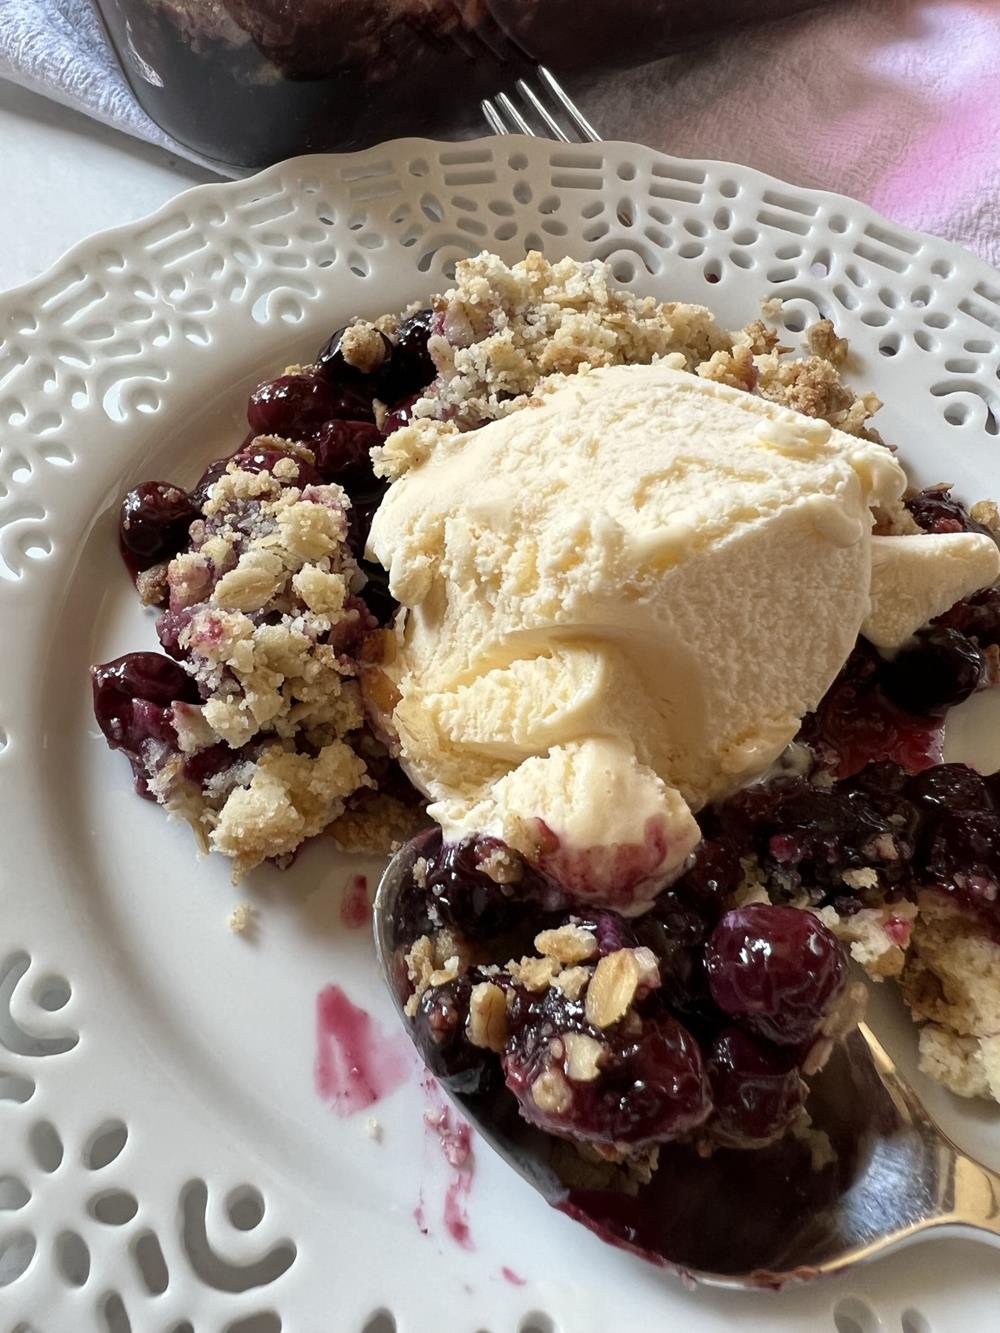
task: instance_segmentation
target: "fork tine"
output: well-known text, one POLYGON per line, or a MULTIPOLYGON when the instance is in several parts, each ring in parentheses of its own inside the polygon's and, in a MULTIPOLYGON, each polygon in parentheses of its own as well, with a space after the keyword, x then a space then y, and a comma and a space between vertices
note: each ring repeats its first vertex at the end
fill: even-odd
POLYGON ((523 79, 518 79, 516 86, 521 95, 531 106, 554 137, 563 142, 568 143, 572 141, 561 126, 551 114, 528 83, 523 79))
POLYGON ((497 135, 504 135, 508 133, 507 127, 502 117, 490 99, 482 99, 480 103, 481 110, 492 132, 497 135))
MULTIPOLYGON (((543 133, 567 144, 574 142, 574 134, 592 142, 601 142, 600 136, 548 69, 538 65, 537 72, 551 97, 566 114, 570 122, 568 129, 546 104, 527 80, 522 77, 516 80, 515 87, 525 109, 534 114, 543 127, 543 133)), ((537 132, 508 93, 501 92, 491 99, 483 99, 480 104, 483 115, 494 135, 515 132, 538 138, 537 132)))
POLYGON ((544 66, 538 65, 538 73, 551 92, 574 122, 583 137, 592 142, 601 142, 601 137, 590 123, 576 106, 548 68, 544 66))
POLYGON ((537 137, 536 131, 530 126, 506 92, 502 92, 497 95, 496 101, 516 127, 520 133, 533 137, 537 137))

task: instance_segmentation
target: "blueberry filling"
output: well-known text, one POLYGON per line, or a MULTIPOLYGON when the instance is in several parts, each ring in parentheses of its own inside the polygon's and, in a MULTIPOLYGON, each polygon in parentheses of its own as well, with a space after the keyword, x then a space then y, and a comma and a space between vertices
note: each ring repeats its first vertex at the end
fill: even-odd
MULTIPOLYGON (((235 786, 249 782, 254 761, 276 739, 285 751, 316 761, 331 738, 329 725, 304 726, 276 737, 266 726, 245 744, 236 734, 212 735, 203 724, 209 707, 239 697, 240 687, 229 665, 213 665, 213 638, 228 633, 224 598, 219 613, 214 591, 262 535, 266 562, 269 531, 281 523, 282 502, 307 501, 321 511, 344 506, 330 485, 342 487, 349 503, 340 555, 329 539, 334 575, 341 571, 349 586, 341 614, 332 602, 326 632, 292 579, 259 602, 240 602, 244 631, 268 628, 303 639, 307 676, 321 659, 328 674, 334 657, 345 701, 339 731, 363 762, 364 781, 335 808, 360 809, 376 794, 417 813, 421 803, 381 739, 369 727, 364 699, 366 675, 379 654, 378 627, 390 623, 396 609, 384 570, 363 559, 368 530, 386 486, 373 472, 370 453, 437 375, 427 349, 432 312, 423 309, 402 320, 392 338, 365 325, 354 340, 368 338, 369 363, 360 368, 349 360, 351 339, 340 329, 321 350, 315 363, 261 383, 250 396, 247 411, 250 433, 232 455, 212 461, 190 492, 167 481, 144 482, 129 492, 120 506, 119 548, 146 604, 158 607, 157 634, 164 653, 132 653, 92 669, 95 714, 109 745, 128 755, 139 792, 174 807, 193 784, 211 818, 235 786), (234 472, 269 477, 256 500, 244 478, 244 495, 215 504, 219 483, 234 472), (377 408, 385 420, 385 431, 375 426, 377 408), (356 728, 347 720, 354 709, 358 714, 356 728)), ((329 578, 326 562, 312 578, 329 578)), ((287 707, 303 708, 290 695, 287 707)))

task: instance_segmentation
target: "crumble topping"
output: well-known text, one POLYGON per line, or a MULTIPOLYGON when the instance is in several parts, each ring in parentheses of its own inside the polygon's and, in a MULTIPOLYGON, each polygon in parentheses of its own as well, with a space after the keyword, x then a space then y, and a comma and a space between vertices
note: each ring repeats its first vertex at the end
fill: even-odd
POLYGON ((1000 1036, 1000 945, 984 934, 981 923, 969 914, 956 910, 938 894, 930 891, 919 896, 919 914, 914 927, 911 948, 902 979, 904 998, 915 1016, 963 1036, 986 1038, 1000 1036))
MULTIPOLYGON (((568 258, 552 263, 535 251, 513 266, 486 252, 457 264, 455 286, 434 301, 436 331, 427 345, 438 369, 438 378, 413 405, 411 418, 371 452, 377 475, 395 480, 440 448, 453 447, 463 432, 531 405, 548 381, 599 367, 660 362, 742 389, 825 420, 849 433, 877 440, 866 424, 880 404, 873 394, 858 396, 841 381, 839 369, 847 355, 847 340, 837 337, 830 321, 820 321, 808 334, 813 356, 789 361, 776 333, 758 319, 736 332, 724 331, 705 307, 677 302, 661 302, 617 288, 607 265, 599 261, 578 262, 568 258)), ((763 312, 773 316, 781 302, 763 312)))
POLYGON ((570 965, 585 962, 594 957, 598 951, 598 943, 597 938, 592 931, 581 926, 571 924, 541 932, 535 937, 534 944, 539 953, 565 965, 570 965))
POLYGON ((849 353, 849 345, 847 340, 837 335, 833 323, 828 319, 822 319, 810 327, 807 333, 807 341, 810 349, 816 356, 837 366, 843 365, 849 353))
POLYGON ((256 913, 251 904, 244 902, 238 904, 229 915, 227 924, 231 932, 238 935, 248 934, 254 930, 256 913))
POLYGON ((233 875, 236 880, 264 860, 288 857, 306 839, 320 834, 344 809, 344 800, 366 781, 365 762, 347 745, 339 740, 323 747, 315 757, 287 751, 280 746, 268 747, 257 761, 249 785, 234 788, 219 813, 209 839, 212 847, 233 858, 233 875))
MULTIPOLYGON (((849 949, 852 958, 861 965, 874 981, 900 977, 903 969, 912 932, 913 923, 918 911, 916 904, 902 900, 893 904, 861 909, 849 917, 841 915, 832 907, 820 909, 817 915, 849 949)), ((857 887, 878 887, 877 875, 872 869, 846 873, 863 877, 863 883, 857 887)))
POLYGON ((921 1071, 959 1096, 991 1098, 1000 1102, 1000 1036, 979 1037, 958 1034, 953 1030, 930 1023, 919 1031, 919 1067, 921 1071))
POLYGON ((857 395, 841 380, 837 364, 816 355, 803 359, 782 359, 782 354, 776 349, 755 359, 757 374, 756 389, 761 396, 803 414, 828 421, 830 425, 847 433, 881 443, 879 435, 867 426, 868 421, 882 405, 880 400, 872 393, 857 395))
POLYGON ((352 798, 350 808, 332 820, 326 831, 338 849, 344 853, 371 856, 386 855, 427 826, 426 809, 422 803, 405 802, 395 797, 376 791, 358 789, 352 798))
POLYGON ((448 930, 435 932, 434 937, 422 936, 415 941, 405 959, 408 977, 414 989, 405 1007, 406 1014, 412 1017, 416 1012, 421 997, 428 988, 444 985, 456 979, 468 962, 465 949, 448 930))
POLYGON ((366 1133, 369 1138, 378 1143, 382 1142, 383 1136, 383 1127, 380 1121, 373 1117, 369 1117, 366 1122, 366 1133))
POLYGON ((363 320, 358 320, 346 328, 341 336, 340 352, 345 362, 365 374, 373 373, 381 364, 385 356, 385 344, 376 325, 363 320))
POLYGON ((656 958, 648 948, 622 948, 600 958, 587 987, 585 998, 585 1012, 588 1022, 598 1029, 608 1028, 624 1018, 640 994, 640 986, 646 991, 660 984, 659 971, 656 958))
POLYGON ((357 661, 338 648, 336 639, 362 626, 365 613, 355 595, 365 581, 347 545, 349 500, 339 484, 300 484, 300 468, 311 465, 312 453, 303 445, 262 435, 253 441, 253 451, 279 451, 269 470, 252 471, 233 460, 208 489, 198 518, 191 523, 188 548, 147 573, 142 596, 168 603, 158 627, 161 639, 198 686, 202 703, 176 702, 170 713, 178 751, 146 749, 149 791, 172 813, 190 822, 203 846, 232 857, 234 880, 265 860, 286 861, 301 843, 344 816, 347 799, 374 786, 364 758, 353 748, 365 718, 357 661))
POLYGON ((500 1053, 503 1049, 508 1035, 506 996, 501 988, 490 980, 474 985, 471 993, 469 1011, 469 1038, 473 1045, 500 1053))

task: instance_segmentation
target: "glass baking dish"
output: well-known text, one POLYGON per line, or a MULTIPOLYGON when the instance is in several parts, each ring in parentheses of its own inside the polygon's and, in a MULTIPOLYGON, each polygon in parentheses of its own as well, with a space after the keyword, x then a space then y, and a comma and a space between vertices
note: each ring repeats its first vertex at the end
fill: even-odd
POLYGON ((703 0, 697 7, 677 0, 92 0, 138 101, 157 124, 186 147, 227 167, 259 167, 300 152, 352 149, 400 135, 436 133, 476 121, 478 100, 499 91, 539 62, 562 76, 645 63, 718 31, 808 8, 818 0, 703 0))

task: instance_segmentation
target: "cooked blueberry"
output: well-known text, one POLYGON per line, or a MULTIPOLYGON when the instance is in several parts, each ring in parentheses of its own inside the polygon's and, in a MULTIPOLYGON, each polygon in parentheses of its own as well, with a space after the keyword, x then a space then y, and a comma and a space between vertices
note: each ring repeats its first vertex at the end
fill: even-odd
MULTIPOLYGON (((426 889, 437 908, 442 923, 470 940, 483 939, 515 928, 523 922, 531 904, 530 893, 534 878, 524 869, 516 882, 500 883, 481 867, 497 856, 511 857, 501 842, 489 837, 469 837, 458 842, 441 844, 426 853, 427 863, 425 881, 426 889)), ((519 858, 513 857, 512 864, 520 869, 519 858)))
POLYGON ((934 487, 923 490, 904 503, 920 527, 929 533, 947 533, 969 531, 990 535, 987 528, 973 519, 964 505, 951 496, 950 487, 934 487))
POLYGON ((911 772, 917 772, 936 761, 940 739, 940 719, 935 716, 927 718, 902 710, 887 697, 880 685, 883 662, 871 645, 860 639, 845 666, 815 711, 804 719, 798 739, 811 748, 821 764, 833 770, 838 777, 848 777, 872 761, 893 760, 911 772))
POLYGON ((841 946, 829 930, 811 913, 791 907, 755 905, 728 912, 714 929, 706 951, 706 966, 712 995, 719 1007, 753 1033, 781 1045, 797 1045, 812 1040, 844 985, 845 961, 841 946))
MULTIPOLYGON (((225 472, 231 460, 231 456, 213 460, 205 469, 192 491, 192 499, 200 511, 209 497, 211 488, 225 472)), ((253 437, 251 434, 246 442, 248 446, 253 437)))
POLYGON ((189 526, 199 514, 191 494, 169 483, 152 481, 141 484, 128 493, 121 506, 119 525, 120 542, 127 559, 139 571, 172 558, 187 544, 189 526))
POLYGON ((983 647, 1000 642, 1000 586, 993 586, 957 603, 935 621, 935 625, 958 630, 983 647))
POLYGON ((951 763, 935 766, 911 777, 907 784, 907 794, 920 809, 938 811, 942 809, 995 811, 994 799, 984 778, 973 769, 963 764, 951 763))
POLYGON ((882 688, 891 700, 906 711, 919 715, 938 714, 963 701, 975 691, 983 678, 985 667, 983 656, 976 644, 958 630, 938 625, 919 631, 913 643, 905 647, 890 661, 884 663, 880 675, 882 688))
MULTIPOLYGON (((382 499, 382 493, 376 493, 353 498, 349 514, 348 543, 355 557, 359 560, 363 558, 373 517, 382 499)), ((389 576, 378 566, 384 580, 389 576)))
POLYGON ((420 395, 416 394, 404 398, 393 405, 386 414, 382 422, 381 431, 383 436, 387 436, 396 430, 410 423, 413 414, 412 409, 420 395))
POLYGON ((283 460, 290 460, 295 464, 296 472, 294 476, 280 477, 282 483, 290 486, 303 487, 312 484, 321 484, 324 480, 317 468, 301 457, 280 449, 251 444, 235 455, 232 460, 222 460, 227 463, 231 461, 241 470, 254 473, 265 472, 274 473, 275 466, 283 460))
POLYGON ((659 963, 663 999, 677 1012, 686 1018, 702 1017, 716 1010, 709 994, 703 962, 705 941, 710 929, 710 922, 684 899, 676 887, 659 895, 650 911, 635 921, 634 928, 640 942, 653 950, 659 963))
POLYGON ((334 419, 324 423, 310 440, 310 447, 315 455, 317 471, 325 482, 336 482, 348 488, 364 483, 369 486, 375 485, 369 450, 382 442, 382 436, 372 422, 334 419))
POLYGON ((95 692, 110 699, 112 695, 130 698, 140 698, 164 707, 176 701, 198 702, 197 689, 191 677, 174 661, 160 654, 151 652, 133 652, 91 669, 95 692))
POLYGON ((398 610, 399 604, 389 590, 387 572, 375 562, 361 561, 360 566, 368 581, 360 592, 366 606, 379 625, 384 627, 391 625, 398 610))
POLYGON ((347 387, 339 387, 332 390, 330 419, 341 419, 374 423, 373 393, 347 387))
POLYGON ((704 1122, 712 1107, 699 1046, 687 1029, 669 1015, 639 1019, 625 1031, 625 1024, 604 1032, 587 1025, 582 1002, 569 1000, 557 989, 551 989, 532 1006, 520 1027, 509 1039, 503 1058, 504 1076, 526 1119, 557 1135, 607 1143, 641 1145, 674 1138, 704 1122))
POLYGON ((332 385, 349 387, 371 386, 373 394, 380 377, 387 373, 394 351, 392 342, 385 334, 375 331, 374 337, 377 342, 377 351, 375 346, 363 369, 345 359, 343 348, 344 336, 352 326, 345 326, 334 333, 320 351, 316 360, 324 376, 332 385))
POLYGON ((136 766, 144 741, 154 740, 176 745, 176 737, 171 720, 171 706, 175 701, 198 702, 198 692, 190 676, 171 658, 155 653, 141 652, 129 654, 91 669, 95 717, 111 748, 122 748, 132 757, 136 766))
POLYGON ((795 1118, 802 1104, 802 1087, 794 1050, 765 1043, 737 1027, 727 1027, 716 1036, 707 1052, 706 1063, 714 1107, 713 1127, 732 1143, 751 1145, 771 1140, 784 1132, 795 1118))
POLYGON ((713 917, 721 915, 723 902, 741 883, 742 871, 735 848, 727 841, 705 837, 696 849, 692 866, 673 886, 675 892, 682 898, 693 904, 696 909, 713 917))
POLYGON ((315 374, 301 372, 280 377, 261 383, 250 396, 247 415, 249 424, 255 435, 274 435, 281 438, 299 441, 307 441, 317 429, 336 414, 334 396, 326 380, 315 374))
POLYGON ((955 810, 945 808, 928 829, 925 877, 927 883, 949 892, 967 905, 985 913, 996 923, 997 900, 1000 895, 1000 818, 995 813, 982 810, 955 810))
POLYGON ((469 1094, 485 1090, 492 1079, 498 1078, 496 1058, 492 1053, 472 1044, 467 1033, 470 997, 475 979, 474 975, 466 974, 442 985, 429 987, 421 995, 413 1023, 414 1038, 428 1069, 454 1092, 469 1094))
POLYGON ((407 395, 415 394, 427 387, 436 376, 437 370, 428 350, 428 341, 432 333, 435 317, 432 309, 426 308, 418 311, 403 320, 396 331, 396 344, 391 363, 391 372, 382 386, 383 390, 382 396, 385 401, 396 403, 407 395))

